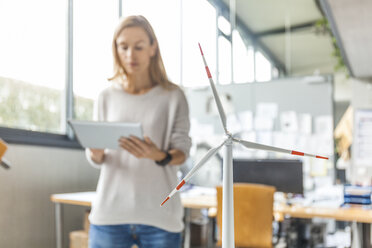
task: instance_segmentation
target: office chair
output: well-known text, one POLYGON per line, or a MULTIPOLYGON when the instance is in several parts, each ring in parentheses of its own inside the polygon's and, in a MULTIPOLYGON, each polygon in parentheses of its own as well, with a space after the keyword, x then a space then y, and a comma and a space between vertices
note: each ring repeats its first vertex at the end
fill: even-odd
MULTIPOLYGON (((272 247, 272 232, 273 210, 273 202, 275 187, 260 184, 238 183, 234 183, 234 220, 235 242, 235 247, 272 247)), ((217 245, 221 247, 222 241, 222 186, 217 186, 217 223, 219 231, 219 237, 217 245)))

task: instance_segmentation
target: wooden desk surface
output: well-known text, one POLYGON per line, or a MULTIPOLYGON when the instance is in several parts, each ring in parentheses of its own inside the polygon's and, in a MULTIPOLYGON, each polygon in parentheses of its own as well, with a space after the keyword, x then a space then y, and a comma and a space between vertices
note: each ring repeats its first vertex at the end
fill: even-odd
POLYGON ((85 206, 89 206, 90 208, 92 200, 95 196, 96 192, 92 191, 93 192, 79 192, 73 193, 55 194, 51 195, 51 201, 55 203, 60 203, 74 205, 85 206))
MULTIPOLYGON (((353 208, 313 207, 309 206, 307 207, 295 205, 289 206, 282 204, 274 204, 274 216, 278 219, 286 215, 297 218, 329 218, 341 221, 353 221, 365 223, 372 223, 372 210, 358 207, 353 208)), ((51 195, 51 202, 84 206, 91 206, 91 202, 95 195, 95 192, 76 192, 78 193, 55 194, 51 195)), ((187 208, 194 208, 198 209, 205 208, 217 208, 217 203, 216 196, 208 195, 204 195, 200 196, 193 196, 181 197, 183 206, 187 208)))
POLYGON ((338 207, 340 208, 328 207, 330 208, 324 207, 318 207, 306 206, 308 207, 300 206, 289 206, 282 204, 274 206, 274 211, 281 214, 286 215, 297 218, 315 218, 313 217, 322 218, 329 218, 334 219, 340 221, 353 221, 365 223, 372 223, 372 209, 365 209, 361 207, 344 208, 338 207))
POLYGON ((203 196, 182 197, 181 195, 181 200, 184 207, 187 208, 201 209, 206 208, 216 208, 217 206, 217 200, 216 196, 206 195, 201 195, 203 196))
MULTIPOLYGON (((90 192, 79 192, 73 193, 55 194, 51 195, 51 201, 57 203, 69 204, 73 205, 86 206, 91 206, 91 203, 95 196, 95 192, 94 191, 90 192)), ((217 207, 217 201, 215 196, 202 195, 202 196, 183 197, 181 198, 183 206, 187 208, 199 209, 217 207)))

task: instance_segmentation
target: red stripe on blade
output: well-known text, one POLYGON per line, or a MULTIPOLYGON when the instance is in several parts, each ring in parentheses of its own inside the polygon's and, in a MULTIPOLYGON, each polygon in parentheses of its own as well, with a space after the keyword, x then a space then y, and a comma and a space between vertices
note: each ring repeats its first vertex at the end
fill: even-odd
POLYGON ((183 179, 181 182, 176 188, 178 191, 185 183, 185 182, 183 179))
POLYGON ((199 42, 198 44, 202 55, 204 55, 200 44, 199 42))
POLYGON ((208 78, 212 78, 211 74, 209 70, 208 66, 206 66, 206 70, 207 72, 208 78))
POLYGON ((318 158, 329 160, 328 159, 328 157, 318 156, 315 157, 318 158))
POLYGON ((170 199, 169 195, 163 202, 161 205, 162 207, 165 203, 165 202, 169 200, 170 199))
POLYGON ((292 151, 291 154, 295 155, 304 156, 304 153, 296 151, 292 151))

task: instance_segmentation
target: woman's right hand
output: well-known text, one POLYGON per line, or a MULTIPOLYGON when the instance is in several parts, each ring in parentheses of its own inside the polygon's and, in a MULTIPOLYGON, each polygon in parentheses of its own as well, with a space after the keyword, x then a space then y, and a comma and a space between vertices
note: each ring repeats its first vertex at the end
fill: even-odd
POLYGON ((100 164, 103 162, 104 158, 104 149, 99 149, 89 148, 91 160, 92 159, 95 163, 100 164))

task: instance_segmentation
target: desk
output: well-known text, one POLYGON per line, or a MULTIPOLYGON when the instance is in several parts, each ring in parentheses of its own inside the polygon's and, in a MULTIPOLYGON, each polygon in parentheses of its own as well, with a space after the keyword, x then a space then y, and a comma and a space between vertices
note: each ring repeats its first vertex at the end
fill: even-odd
MULTIPOLYGON (((273 215, 276 221, 282 221, 286 215, 295 218, 307 219, 318 218, 333 219, 337 221, 341 221, 352 222, 354 231, 354 235, 357 239, 354 247, 372 248, 371 243, 371 230, 370 225, 372 222, 372 209, 366 209, 358 207, 351 208, 331 207, 307 206, 295 205, 289 206, 282 203, 274 203, 273 215)), ((217 205, 216 196, 193 196, 195 197, 182 198, 182 202, 185 208, 209 208, 210 217, 215 217, 217 213, 216 209, 217 205)), ((186 225, 190 223, 186 221, 186 225)), ((185 233, 189 230, 185 229, 185 233)), ((185 239, 186 241, 186 234, 185 239)))
MULTIPOLYGON (((51 201, 55 203, 55 210, 56 232, 56 248, 63 248, 63 226, 62 217, 63 213, 62 204, 74 205, 91 207, 91 203, 95 196, 96 192, 78 192, 76 193, 55 194, 51 195, 51 201)), ((186 221, 185 226, 185 237, 184 248, 190 248, 190 221, 191 216, 190 209, 197 209, 212 208, 217 206, 217 201, 216 196, 212 195, 190 196, 181 193, 181 197, 182 203, 185 208, 185 217, 186 221)))
POLYGON ((313 217, 322 218, 328 218, 333 219, 339 221, 345 221, 363 223, 372 223, 372 210, 368 209, 358 208, 360 207, 350 208, 341 208, 313 207, 295 206, 297 205, 290 206, 282 204, 279 204, 274 206, 274 212, 278 214, 287 215, 297 218, 315 218, 313 217))
MULTIPOLYGON (((372 222, 372 210, 359 208, 334 208, 302 206, 295 205, 291 206, 283 204, 274 204, 274 215, 276 219, 280 219, 284 216, 289 216, 297 218, 302 218, 309 219, 317 217, 318 218, 329 218, 340 221, 347 221, 360 224, 358 228, 362 231, 363 241, 363 247, 371 247, 370 242, 370 225, 372 222)), ((95 196, 95 192, 80 192, 76 193, 58 194, 51 195, 51 201, 55 203, 55 208, 57 248, 62 248, 62 230, 62 204, 67 204, 85 206, 90 207, 92 200, 95 196)), ((185 247, 189 247, 190 237, 190 230, 189 226, 190 222, 190 209, 215 208, 217 207, 217 200, 215 195, 187 196, 183 197, 181 192, 181 197, 182 203, 185 208, 186 227, 185 228, 185 247)))
POLYGON ((96 192, 79 192, 77 193, 55 194, 51 195, 51 201, 55 203, 55 210, 56 232, 56 248, 62 248, 63 246, 63 219, 62 217, 63 213, 62 204, 67 204, 74 205, 91 207, 91 203, 93 199, 95 196, 96 192))

